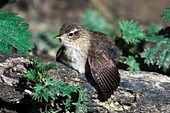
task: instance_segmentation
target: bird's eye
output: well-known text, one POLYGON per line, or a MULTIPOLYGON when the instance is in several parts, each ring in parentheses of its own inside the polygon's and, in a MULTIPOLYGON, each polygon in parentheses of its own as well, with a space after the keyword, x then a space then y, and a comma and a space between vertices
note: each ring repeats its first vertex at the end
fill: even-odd
POLYGON ((68 36, 73 36, 73 33, 68 33, 68 36))

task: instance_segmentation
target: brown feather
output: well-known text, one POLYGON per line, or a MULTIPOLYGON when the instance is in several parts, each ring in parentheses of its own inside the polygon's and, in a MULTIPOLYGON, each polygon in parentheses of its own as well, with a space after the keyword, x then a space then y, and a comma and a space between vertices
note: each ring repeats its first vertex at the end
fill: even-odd
POLYGON ((117 69, 114 63, 114 59, 115 60, 111 53, 112 52, 117 53, 114 55, 119 54, 114 51, 116 51, 115 47, 116 48, 109 40, 106 40, 105 35, 100 35, 100 38, 98 34, 93 34, 94 38, 93 36, 91 42, 91 48, 93 48, 89 50, 88 58, 88 62, 90 67, 91 74, 93 78, 95 83, 96 83, 97 88, 94 86, 96 89, 98 93, 98 99, 101 101, 105 101, 109 98, 110 98, 113 93, 113 91, 115 91, 118 86, 120 81, 120 77, 117 69))

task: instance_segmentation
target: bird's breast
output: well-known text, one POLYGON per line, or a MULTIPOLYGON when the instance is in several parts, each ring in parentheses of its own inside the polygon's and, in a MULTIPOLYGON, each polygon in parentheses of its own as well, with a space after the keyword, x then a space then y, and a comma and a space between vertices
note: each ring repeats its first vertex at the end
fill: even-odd
POLYGON ((70 61, 70 65, 69 63, 70 67, 71 67, 79 72, 79 73, 84 74, 85 72, 85 66, 87 58, 88 52, 87 51, 83 51, 78 49, 69 48, 71 49, 67 49, 65 53, 66 53, 67 59, 68 57, 70 61))

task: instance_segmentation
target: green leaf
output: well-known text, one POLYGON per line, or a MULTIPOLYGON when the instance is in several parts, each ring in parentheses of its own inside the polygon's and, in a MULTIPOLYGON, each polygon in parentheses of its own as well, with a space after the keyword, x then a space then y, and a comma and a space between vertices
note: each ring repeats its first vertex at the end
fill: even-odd
POLYGON ((29 27, 29 25, 23 22, 24 20, 24 19, 20 17, 15 14, 0 10, 0 48, 1 46, 0 52, 10 52, 12 51, 10 47, 12 46, 12 47, 16 48, 18 53, 23 53, 27 54, 29 51, 29 49, 34 47, 34 45, 29 41, 27 41, 31 38, 31 34, 27 33, 26 31, 29 27))
POLYGON ((44 88, 43 90, 42 97, 46 100, 44 101, 48 102, 49 96, 49 92, 47 88, 44 88))
POLYGON ((36 86, 34 86, 34 90, 39 92, 40 91, 43 89, 43 85, 41 84, 36 84, 36 86))
POLYGON ((63 104, 67 106, 65 107, 70 107, 71 105, 70 101, 65 101, 67 102, 63 104))
POLYGON ((3 40, 0 35, 0 52, 6 52, 4 53, 11 52, 11 50, 7 43, 4 41, 3 40))
POLYGON ((161 67, 163 67, 167 69, 169 68, 170 64, 170 39, 166 38, 161 39, 163 40, 156 41, 156 45, 155 48, 148 48, 146 49, 140 54, 142 58, 145 58, 145 63, 149 65, 150 64, 154 65, 154 64, 158 65, 159 69, 161 67))
POLYGON ((62 92, 63 96, 68 96, 68 98, 71 98, 71 92, 76 92, 78 88, 73 86, 68 87, 67 85, 67 87, 63 87, 63 88, 62 92))
POLYGON ((98 31, 104 33, 108 35, 110 35, 113 30, 113 25, 109 23, 95 10, 87 10, 83 13, 82 18, 81 24, 82 23, 90 29, 96 31, 98 31))
POLYGON ((162 20, 166 21, 170 20, 170 8, 165 8, 165 10, 160 14, 162 15, 160 15, 162 20))
POLYGON ((148 27, 147 25, 147 30, 149 34, 154 34, 158 32, 159 30, 156 25, 155 23, 151 23, 148 27))
POLYGON ((42 92, 43 88, 42 84, 35 84, 37 85, 33 87, 35 94, 33 95, 33 99, 38 100, 36 99, 40 99, 42 96, 42 92))
POLYGON ((83 109, 84 113, 85 113, 89 112, 87 110, 87 106, 85 104, 81 104, 81 106, 83 109))
MULTIPOLYGON (((88 109, 87 108, 82 102, 87 100, 87 96, 85 96, 87 90, 83 90, 79 87, 81 86, 69 86, 62 82, 59 82, 55 80, 55 79, 48 75, 47 76, 47 71, 48 71, 53 68, 57 66, 51 63, 45 63, 41 62, 38 58, 34 58, 30 60, 34 63, 33 69, 29 69, 28 72, 28 79, 34 79, 35 85, 33 88, 33 94, 34 92, 33 98, 34 100, 38 100, 39 102, 43 102, 44 99, 46 101, 48 105, 45 106, 51 106, 51 108, 50 109, 55 112, 56 111, 59 109, 54 108, 55 104, 61 105, 65 105, 64 107, 64 111, 69 111, 71 106, 72 107, 76 107, 77 113, 80 108, 80 107, 84 107, 84 111, 88 109), (78 103, 74 106, 73 102, 72 98, 72 94, 76 94, 74 93, 79 94, 76 101, 74 101, 76 103, 78 103), (55 99, 60 99, 61 96, 61 102, 57 103, 53 103, 55 102, 55 99)), ((75 96, 74 98, 76 98, 75 96)), ((63 109, 62 107, 61 109, 63 109)), ((44 112, 46 112, 45 110, 44 112)), ((60 110, 60 107, 59 108, 60 110)))
POLYGON ((27 78, 33 81, 35 81, 35 74, 36 74, 35 70, 32 69, 28 70, 27 77, 27 78))
POLYGON ((148 35, 150 36, 146 36, 144 39, 147 41, 159 43, 160 42, 163 40, 164 40, 164 36, 162 35, 148 35))
POLYGON ((46 69, 44 70, 56 69, 56 63, 50 63, 45 66, 46 69))
POLYGON ((56 96, 54 95, 49 94, 49 97, 53 100, 57 99, 56 98, 56 96))
POLYGON ((50 85, 52 82, 52 78, 51 77, 47 77, 45 81, 45 85, 50 85))
POLYGON ((145 58, 145 63, 149 65, 150 63, 153 64, 157 61, 154 60, 154 57, 153 57, 156 53, 156 49, 155 48, 151 49, 152 48, 148 48, 144 50, 145 51, 140 54, 142 58, 145 58))
POLYGON ((139 42, 141 38, 142 40, 145 35, 143 31, 145 30, 140 26, 142 25, 138 25, 138 22, 134 22, 133 20, 130 21, 124 20, 119 22, 119 26, 121 30, 123 36, 122 38, 129 44, 135 44, 139 42))
POLYGON ((138 64, 133 56, 128 56, 126 59, 126 61, 124 63, 128 65, 129 65, 128 70, 131 71, 140 71, 139 64, 139 62, 138 64))

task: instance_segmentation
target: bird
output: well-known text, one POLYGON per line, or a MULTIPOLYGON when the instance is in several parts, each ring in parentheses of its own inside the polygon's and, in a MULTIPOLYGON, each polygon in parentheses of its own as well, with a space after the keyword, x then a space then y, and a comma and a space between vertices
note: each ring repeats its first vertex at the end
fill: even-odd
POLYGON ((118 62, 119 56, 119 51, 118 49, 112 41, 111 37, 103 33, 95 31, 93 31, 89 29, 84 25, 78 22, 74 22, 70 21, 72 22, 66 22, 66 23, 62 25, 59 35, 58 35, 53 38, 57 38, 60 40, 61 46, 58 50, 56 54, 56 61, 61 63, 75 70, 79 73, 85 75, 86 78, 89 83, 96 89, 98 96, 99 97, 97 97, 99 101, 104 102, 108 100, 116 89, 118 88, 120 81, 120 75, 116 66, 118 62))

